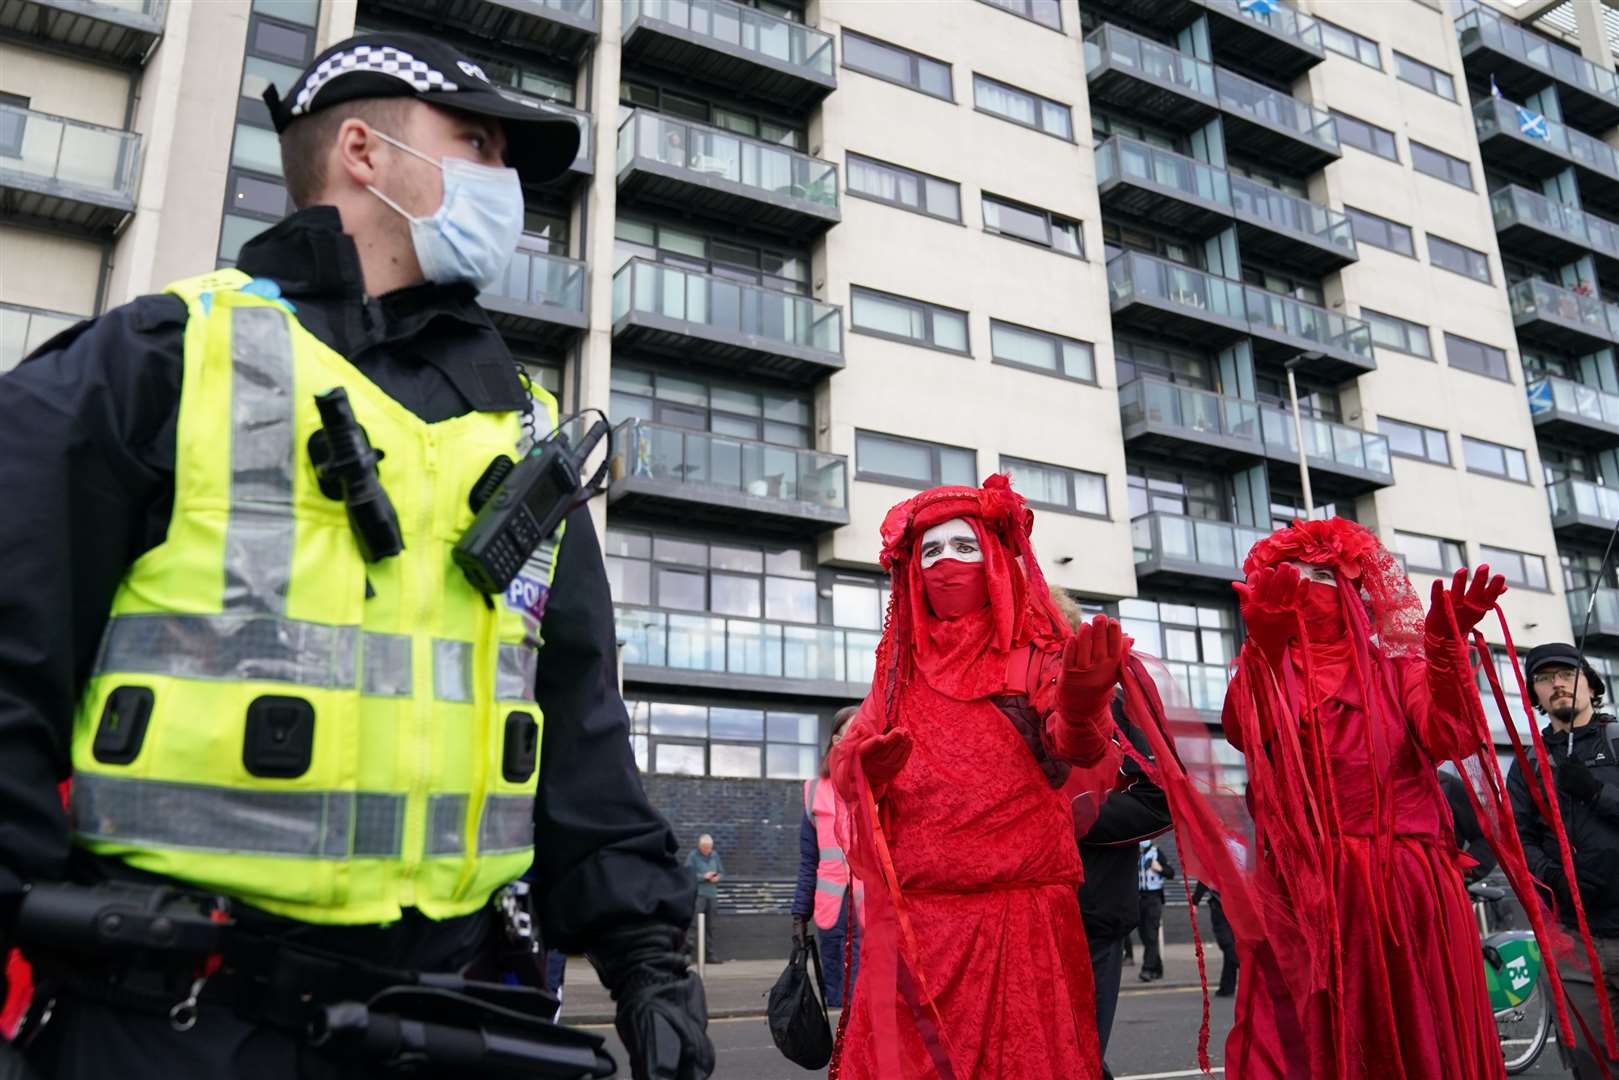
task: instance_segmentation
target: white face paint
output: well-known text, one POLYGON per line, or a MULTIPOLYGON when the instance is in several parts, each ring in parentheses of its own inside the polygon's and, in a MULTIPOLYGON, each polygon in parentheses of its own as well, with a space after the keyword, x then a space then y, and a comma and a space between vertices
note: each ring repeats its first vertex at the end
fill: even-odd
POLYGON ((1335 573, 1331 567, 1318 564, 1313 564, 1298 560, 1287 560, 1288 564, 1296 568, 1300 576, 1303 580, 1322 584, 1336 588, 1338 584, 1335 573))
POLYGON ((955 518, 930 528, 923 534, 920 550, 920 567, 925 570, 942 559, 955 559, 965 563, 976 563, 984 560, 977 536, 966 519, 955 518))

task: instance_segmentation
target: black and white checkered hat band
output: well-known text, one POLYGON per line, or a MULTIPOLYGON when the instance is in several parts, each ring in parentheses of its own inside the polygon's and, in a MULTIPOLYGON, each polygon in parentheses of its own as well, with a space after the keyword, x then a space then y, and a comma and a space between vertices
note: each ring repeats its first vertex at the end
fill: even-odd
POLYGON ((320 89, 328 82, 340 76, 357 72, 372 72, 391 75, 408 83, 418 92, 454 91, 460 88, 444 74, 406 51, 390 45, 359 45, 328 57, 306 76, 289 111, 290 116, 301 116, 310 111, 310 104, 320 89))

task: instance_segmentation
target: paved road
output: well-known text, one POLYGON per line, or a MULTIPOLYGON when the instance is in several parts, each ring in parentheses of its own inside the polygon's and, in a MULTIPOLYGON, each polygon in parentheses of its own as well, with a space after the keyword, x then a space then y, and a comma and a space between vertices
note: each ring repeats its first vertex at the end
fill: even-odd
MULTIPOLYGON (((1127 988, 1122 994, 1108 1060, 1117 1080, 1189 1080, 1202 1074, 1197 1069, 1195 1045, 1200 1018, 1200 995, 1197 988, 1127 988)), ((713 1080, 795 1080, 826 1075, 824 1070, 813 1072, 788 1064, 774 1047, 762 1017, 714 1020, 709 1027, 717 1049, 718 1065, 713 1080)), ((1224 1038, 1232 1022, 1232 1000, 1211 998, 1211 1030, 1210 1053, 1216 1077, 1224 1076, 1221 1067, 1224 1038)), ((1533 1070, 1521 1075, 1546 1080, 1570 1076, 1559 1066, 1555 1047, 1549 1045, 1533 1070)), ((608 1039, 616 1060, 623 1064, 623 1053, 615 1037, 608 1039)), ((594 1029, 611 1036, 611 1027, 594 1029)))

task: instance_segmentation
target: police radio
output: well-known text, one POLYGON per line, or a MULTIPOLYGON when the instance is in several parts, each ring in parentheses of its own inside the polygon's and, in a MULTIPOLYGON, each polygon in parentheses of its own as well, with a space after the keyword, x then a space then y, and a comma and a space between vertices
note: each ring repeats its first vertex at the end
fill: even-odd
POLYGON ((470 501, 477 517, 453 550, 453 558, 474 588, 489 596, 503 594, 534 551, 554 534, 566 515, 602 490, 611 454, 610 428, 604 416, 597 420, 574 447, 562 429, 578 417, 570 417, 515 464, 504 455, 496 457, 473 490, 470 501), (608 454, 587 483, 580 482, 584 467, 592 451, 604 437, 608 439, 608 454))

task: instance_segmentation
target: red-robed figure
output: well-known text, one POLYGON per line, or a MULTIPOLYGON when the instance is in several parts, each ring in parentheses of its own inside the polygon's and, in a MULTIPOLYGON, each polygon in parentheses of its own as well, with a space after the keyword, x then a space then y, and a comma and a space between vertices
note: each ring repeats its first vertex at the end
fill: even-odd
POLYGON ((983 486, 933 488, 893 508, 883 522, 881 562, 891 573, 892 595, 872 692, 831 758, 834 783, 851 811, 850 859, 867 888, 867 930, 853 1003, 846 1012, 831 1076, 851 1080, 1095 1080, 1101 1072, 1088 953, 1074 892, 1083 875, 1074 836, 1073 797, 1083 792, 1106 793, 1119 771, 1108 707, 1130 644, 1116 622, 1100 617, 1073 635, 1055 608, 1028 542, 1033 515, 1000 475, 983 486))
POLYGON ((1506 585, 1482 566, 1472 580, 1459 571, 1448 593, 1439 582, 1427 618, 1403 570, 1372 533, 1343 519, 1296 522, 1255 545, 1244 566, 1248 581, 1236 585, 1248 633, 1222 718, 1226 737, 1247 759, 1262 886, 1271 934, 1244 956, 1235 1027, 1227 1042, 1226 1071, 1233 1080, 1478 1080, 1505 1076, 1479 954, 1479 940, 1435 763, 1473 758, 1481 749, 1470 703, 1471 677, 1450 646, 1491 611, 1506 585))

